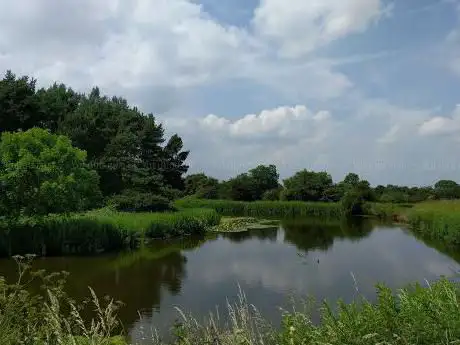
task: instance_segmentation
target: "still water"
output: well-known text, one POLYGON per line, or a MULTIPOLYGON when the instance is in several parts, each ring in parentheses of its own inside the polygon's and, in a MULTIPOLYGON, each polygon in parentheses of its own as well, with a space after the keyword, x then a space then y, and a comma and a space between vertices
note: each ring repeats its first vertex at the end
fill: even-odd
MULTIPOLYGON (((313 296, 318 300, 324 299, 335 300, 339 298, 350 301, 360 294, 372 299, 375 293, 375 283, 382 282, 393 288, 403 287, 408 283, 435 279, 442 275, 450 276, 460 269, 460 257, 454 253, 449 253, 436 243, 425 243, 401 227, 383 224, 368 220, 350 223, 320 223, 309 220, 283 221, 278 229, 229 234, 214 235, 206 238, 189 238, 178 241, 156 242, 147 248, 135 252, 109 256, 87 257, 47 258, 35 259, 34 268, 43 268, 49 271, 69 271, 70 275, 67 287, 71 297, 87 297, 89 285, 100 295, 109 295, 127 304, 119 312, 126 331, 135 339, 148 334, 153 327, 165 331, 178 316, 174 306, 179 306, 199 317, 205 317, 208 312, 225 307, 226 300, 236 300, 240 285, 250 303, 256 305, 263 315, 276 324, 280 316, 279 307, 289 307, 290 296, 313 296)), ((0 259, 0 274, 10 279, 14 279, 16 267, 13 261, 0 259)))

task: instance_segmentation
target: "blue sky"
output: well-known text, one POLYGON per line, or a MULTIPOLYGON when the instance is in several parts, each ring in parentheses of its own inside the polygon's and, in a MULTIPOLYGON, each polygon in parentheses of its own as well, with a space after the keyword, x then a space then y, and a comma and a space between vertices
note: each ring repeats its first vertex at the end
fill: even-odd
POLYGON ((355 171, 374 184, 431 184, 442 177, 460 181, 460 113, 458 93, 460 82, 460 2, 456 0, 218 0, 93 0, 70 1, 0 0, 0 69, 34 76, 44 85, 58 80, 83 91, 97 84, 107 93, 121 95, 147 112, 152 112, 164 123, 168 133, 180 133, 191 152, 189 161, 192 172, 203 171, 220 178, 226 178, 260 164, 276 163, 283 178, 302 168, 329 171, 336 181, 349 171, 355 171))

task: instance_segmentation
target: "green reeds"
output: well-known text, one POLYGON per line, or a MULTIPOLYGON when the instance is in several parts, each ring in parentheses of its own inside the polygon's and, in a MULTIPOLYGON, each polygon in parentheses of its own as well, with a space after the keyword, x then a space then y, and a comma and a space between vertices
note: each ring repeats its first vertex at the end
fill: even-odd
POLYGON ((212 200, 188 198, 176 200, 175 205, 179 208, 210 208, 216 210, 219 214, 231 216, 268 217, 317 217, 338 219, 342 218, 343 214, 340 204, 336 203, 314 202, 282 201, 265 201, 245 202, 225 200, 212 200))
POLYGON ((440 240, 448 246, 456 247, 460 247, 460 201, 434 201, 432 202, 426 202, 418 204, 407 213, 408 221, 414 231, 423 237, 435 240, 440 240))
POLYGON ((18 254, 59 255, 77 254, 82 255, 136 248, 143 238, 160 238, 199 234, 205 233, 207 229, 215 225, 219 224, 220 218, 216 211, 209 209, 189 210, 167 213, 132 213, 118 212, 108 209, 102 209, 81 214, 65 215, 54 215, 41 218, 23 218, 16 222, 8 224, 0 224, 0 256, 9 256, 18 254))
POLYGON ((131 248, 137 245, 137 234, 118 227, 109 222, 105 222, 90 216, 82 215, 61 215, 44 217, 39 219, 31 218, 23 218, 14 223, 0 225, 0 256, 9 256, 18 254, 57 255, 77 254, 81 255, 120 250, 126 248, 131 248))

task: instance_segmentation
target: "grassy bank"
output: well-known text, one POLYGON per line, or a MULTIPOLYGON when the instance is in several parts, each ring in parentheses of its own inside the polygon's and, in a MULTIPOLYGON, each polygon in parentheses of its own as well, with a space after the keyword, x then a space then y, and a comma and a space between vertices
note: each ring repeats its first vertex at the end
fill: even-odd
POLYGON ((419 234, 424 238, 441 241, 447 245, 458 248, 460 247, 460 201, 435 201, 431 202, 426 202, 418 204, 404 214, 413 231, 419 234))
POLYGON ((16 222, 8 224, 0 222, 0 256, 9 256, 17 254, 58 255, 81 254, 90 254, 136 248, 143 238, 163 238, 205 233, 208 228, 219 224, 220 217, 215 211, 208 209, 190 209, 169 213, 132 213, 116 212, 109 209, 102 209, 81 214, 51 216, 40 218, 23 218, 16 222))
POLYGON ((176 207, 183 208, 208 208, 216 210, 219 214, 231 216, 266 217, 317 217, 338 219, 342 217, 342 211, 339 203, 309 202, 297 202, 291 201, 287 202, 279 201, 265 201, 245 202, 225 200, 212 200, 189 198, 186 198, 175 201, 176 207))
MULTIPOLYGON (((202 323, 180 311, 178 313, 179 322, 172 327, 172 340, 167 344, 184 345, 215 345, 297 345, 320 344, 340 345, 345 344, 367 345, 384 344, 457 344, 460 340, 460 286, 443 278, 428 287, 414 286, 399 290, 396 294, 388 288, 379 285, 377 291, 378 297, 375 304, 360 298, 355 304, 339 303, 335 306, 325 303, 320 306, 321 321, 315 324, 310 317, 310 309, 283 312, 281 327, 272 327, 241 294, 238 302, 228 306, 227 315, 214 316, 202 323)), ((110 300, 99 300, 91 290, 89 304, 78 303, 94 311, 94 318, 89 320, 82 318, 76 302, 66 296, 59 276, 53 275, 43 279, 48 295, 33 295, 26 291, 27 275, 23 273, 20 282, 9 285, 2 280, 0 287, 0 343, 4 345, 23 344, 43 345, 47 344, 80 345, 124 345, 130 343, 122 333, 116 314, 120 304, 110 300)), ((158 337, 142 344, 165 345, 158 337)))
POLYGON ((375 217, 382 220, 404 221, 404 216, 407 211, 415 205, 413 204, 402 204, 384 203, 370 202, 366 202, 363 206, 363 215, 368 216, 375 217))

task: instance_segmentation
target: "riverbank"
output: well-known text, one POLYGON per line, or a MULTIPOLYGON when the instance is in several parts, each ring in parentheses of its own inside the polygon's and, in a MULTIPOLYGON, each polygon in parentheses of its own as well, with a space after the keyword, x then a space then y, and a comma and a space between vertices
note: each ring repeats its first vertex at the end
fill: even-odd
POLYGON ((45 256, 64 255, 82 255, 118 251, 137 248, 142 241, 155 238, 164 238, 203 234, 211 227, 219 224, 221 217, 214 210, 206 209, 190 209, 165 213, 137 213, 117 212, 110 209, 101 209, 80 214, 62 215, 53 215, 40 218, 22 218, 18 221, 13 223, 0 223, 0 256, 9 256, 19 254, 33 254, 45 256))
POLYGON ((442 201, 432 201, 409 205, 381 204, 367 204, 366 213, 371 216, 375 216, 381 219, 391 220, 400 223, 409 225, 410 229, 419 236, 425 239, 439 241, 450 247, 456 248, 460 248, 460 201, 456 200, 444 200, 442 201))
MULTIPOLYGON (((372 303, 358 296, 354 303, 322 304, 319 310, 312 304, 308 304, 321 314, 320 322, 313 322, 309 308, 283 312, 281 325, 274 328, 247 300, 242 292, 235 304, 229 305, 227 311, 211 318, 202 323, 182 311, 177 311, 178 321, 172 327, 171 342, 166 343, 158 338, 149 339, 142 344, 158 345, 211 344, 229 345, 242 344, 253 345, 350 344, 447 344, 457 343, 460 339, 460 289, 458 284, 442 278, 427 287, 415 285, 396 291, 378 285, 376 302, 372 303)), ((27 292, 26 282, 29 278, 26 266, 20 266, 22 281, 9 285, 5 283, 0 284, 0 344, 11 345, 33 339, 33 344, 112 345, 131 345, 118 320, 117 314, 122 306, 111 299, 99 299, 91 289, 89 303, 83 304, 66 295, 61 281, 62 275, 40 276, 49 292, 46 296, 27 292), (80 310, 78 304, 95 312, 92 320, 82 316, 86 309, 80 310)))

